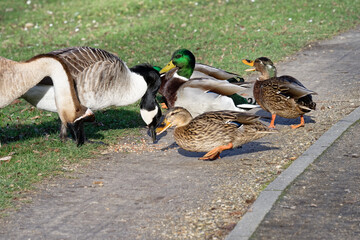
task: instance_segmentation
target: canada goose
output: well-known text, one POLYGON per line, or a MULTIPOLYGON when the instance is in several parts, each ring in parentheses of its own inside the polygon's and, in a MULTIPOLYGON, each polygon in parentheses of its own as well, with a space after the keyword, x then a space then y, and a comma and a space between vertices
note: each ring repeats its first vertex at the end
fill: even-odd
POLYGON ((303 115, 308 112, 316 109, 316 103, 312 101, 312 94, 317 94, 317 93, 306 88, 301 82, 294 78, 286 75, 277 77, 277 73, 276 68, 271 60, 265 57, 260 57, 253 61, 244 59, 242 62, 247 65, 254 67, 245 71, 258 71, 262 74, 254 84, 253 93, 256 100, 261 107, 272 114, 272 119, 269 128, 275 128, 275 119, 277 115, 286 118, 296 118, 300 116, 301 120, 300 124, 290 126, 294 129, 304 126, 305 123, 303 115))
POLYGON ((55 95, 54 106, 57 110, 61 120, 63 127, 61 135, 68 125, 73 132, 78 145, 81 145, 84 141, 84 136, 82 130, 82 123, 84 120, 93 116, 91 110, 81 105, 76 95, 73 81, 70 72, 66 66, 58 57, 47 54, 41 54, 43 55, 38 55, 25 62, 17 62, 1 57, 0 58, 0 108, 5 107, 43 79, 48 76, 53 79, 54 89, 55 95))
MULTIPOLYGON (((155 127, 159 123, 161 116, 161 110, 155 98, 157 92, 161 83, 160 74, 149 64, 140 64, 129 69, 125 63, 118 57, 104 50, 88 47, 72 47, 53 51, 48 54, 56 56, 62 60, 69 69, 70 73, 74 80, 78 97, 82 104, 94 110, 102 109, 112 105, 121 106, 132 104, 141 98, 140 111, 142 118, 149 128, 152 139, 156 141, 155 127)), ((27 101, 38 108, 50 111, 55 110, 54 92, 52 83, 45 79, 44 80, 24 94, 22 97, 27 101)))

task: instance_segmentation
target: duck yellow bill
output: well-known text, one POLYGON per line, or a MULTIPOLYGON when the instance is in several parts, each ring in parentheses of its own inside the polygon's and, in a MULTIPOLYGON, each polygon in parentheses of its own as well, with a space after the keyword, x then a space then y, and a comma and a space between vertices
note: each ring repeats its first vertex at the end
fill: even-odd
POLYGON ((155 130, 157 135, 161 134, 162 133, 172 125, 169 121, 166 120, 168 119, 164 119, 160 126, 155 129, 157 130, 155 130))
POLYGON ((176 67, 173 63, 172 60, 162 69, 161 69, 159 73, 161 74, 167 72, 172 69, 176 67))
MULTIPOLYGON (((247 65, 252 66, 254 66, 254 61, 249 60, 245 59, 243 59, 242 62, 247 65)), ((249 68, 251 69, 247 69, 244 71, 255 71, 255 68, 249 68)))

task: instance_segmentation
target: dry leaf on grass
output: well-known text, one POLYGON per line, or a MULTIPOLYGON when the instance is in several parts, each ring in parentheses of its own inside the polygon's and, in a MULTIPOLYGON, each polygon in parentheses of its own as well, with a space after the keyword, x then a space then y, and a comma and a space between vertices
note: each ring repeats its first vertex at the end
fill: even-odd
POLYGON ((11 160, 12 156, 7 156, 0 158, 0 160, 1 163, 5 162, 9 162, 11 160))

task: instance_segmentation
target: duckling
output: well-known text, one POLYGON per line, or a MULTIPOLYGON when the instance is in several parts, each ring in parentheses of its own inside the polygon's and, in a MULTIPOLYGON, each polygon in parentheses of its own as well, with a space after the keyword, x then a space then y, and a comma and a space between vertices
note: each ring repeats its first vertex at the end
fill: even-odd
POLYGON ((246 143, 260 138, 269 133, 274 133, 258 120, 259 117, 252 114, 234 111, 214 111, 204 113, 194 118, 193 119, 189 111, 182 107, 175 107, 167 113, 162 124, 156 130, 157 134, 160 134, 173 125, 175 127, 174 134, 174 138, 177 144, 182 148, 188 151, 199 152, 207 152, 204 156, 199 158, 201 160, 214 160, 220 157, 220 153, 225 150, 235 148, 246 143))
POLYGON ((53 82, 53 91, 55 96, 53 97, 54 107, 58 113, 62 123, 65 129, 69 126, 74 136, 78 146, 83 145, 85 136, 84 138, 82 127, 82 122, 86 120, 95 117, 91 110, 80 103, 75 91, 74 83, 69 70, 65 64, 58 57, 47 54, 42 54, 36 56, 25 62, 16 62, 6 58, 0 57, 0 108, 5 107, 32 87, 38 83, 44 78, 48 76, 52 78, 53 82))
MULTIPOLYGON (((236 106, 233 99, 228 96, 236 95, 247 89, 245 83, 234 84, 224 81, 211 78, 193 78, 189 80, 190 76, 193 74, 195 63, 195 57, 192 52, 186 49, 179 49, 173 54, 172 59, 167 66, 160 71, 161 74, 165 73, 167 74, 162 75, 162 82, 159 90, 159 94, 163 95, 166 101, 167 107, 171 108, 175 106, 181 106, 189 110, 192 115, 195 116, 207 111, 221 110, 244 111, 244 110, 236 106)), ((248 104, 244 107, 248 107, 252 108, 257 106, 248 104)))
POLYGON ((272 115, 272 119, 269 128, 275 128, 275 119, 277 115, 286 118, 295 118, 300 117, 300 124, 290 126, 294 129, 305 126, 304 114, 316 109, 316 104, 312 99, 312 95, 317 93, 306 88, 301 82, 294 78, 286 75, 278 77, 276 68, 271 60, 265 57, 261 57, 253 61, 244 59, 242 62, 247 65, 255 67, 245 71, 258 71, 262 74, 255 83, 253 90, 253 94, 256 101, 264 110, 270 112, 272 115))
MULTIPOLYGON (((104 50, 88 47, 69 47, 71 48, 61 49, 48 53, 62 60, 69 69, 76 86, 76 92, 81 103, 82 104, 94 110, 102 109, 112 105, 121 106, 132 104, 141 98, 140 107, 140 113, 144 122, 148 125, 152 139, 155 143, 156 139, 155 126, 160 122, 161 114, 161 109, 156 100, 155 97, 161 83, 160 74, 149 64, 141 64, 130 68, 118 57, 104 50)), ((43 110, 52 111, 56 110, 55 105, 55 99, 52 82, 45 78, 39 84, 28 91, 22 97, 31 104, 43 110)))

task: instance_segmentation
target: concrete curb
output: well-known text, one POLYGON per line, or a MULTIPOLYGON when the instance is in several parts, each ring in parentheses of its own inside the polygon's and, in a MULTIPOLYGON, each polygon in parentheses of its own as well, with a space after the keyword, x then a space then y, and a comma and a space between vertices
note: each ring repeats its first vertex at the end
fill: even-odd
POLYGON ((329 147, 353 124, 360 119, 360 106, 351 113, 335 124, 326 132, 311 146, 271 183, 262 191, 251 207, 251 211, 248 211, 225 239, 228 240, 242 240, 249 239, 261 222, 265 216, 270 210, 282 192, 316 159, 329 147))

